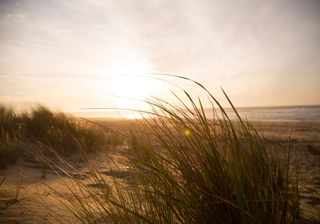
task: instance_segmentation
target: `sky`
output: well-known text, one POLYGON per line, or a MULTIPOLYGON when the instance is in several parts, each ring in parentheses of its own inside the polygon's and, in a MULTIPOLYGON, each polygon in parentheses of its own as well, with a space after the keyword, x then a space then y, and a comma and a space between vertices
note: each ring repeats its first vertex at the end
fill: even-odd
MULTIPOLYGON (((129 103, 124 97, 139 99, 152 96, 172 97, 169 93, 174 86, 153 77, 149 73, 159 73, 183 75, 201 82, 214 94, 221 96, 220 86, 228 93, 235 105, 240 107, 253 106, 320 105, 320 0, 237 0, 233 1, 203 0, 36 0, 0 0, 0 102, 21 106, 36 103, 40 103, 74 113, 85 107, 129 107, 133 102, 129 103)), ((181 80, 160 76, 185 88, 195 94, 199 92, 198 88, 181 80)))

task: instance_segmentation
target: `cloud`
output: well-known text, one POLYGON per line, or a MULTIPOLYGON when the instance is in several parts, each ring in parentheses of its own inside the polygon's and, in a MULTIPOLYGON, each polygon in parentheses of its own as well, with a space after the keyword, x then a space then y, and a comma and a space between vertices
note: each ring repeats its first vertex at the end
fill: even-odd
MULTIPOLYGON (((245 91, 245 82, 255 86, 251 93, 260 96, 259 89, 283 88, 289 93, 294 91, 283 85, 283 80, 303 80, 304 89, 310 88, 315 91, 314 80, 320 71, 317 66, 320 55, 320 25, 320 1, 312 0, 301 1, 297 0, 269 1, 264 2, 243 0, 232 1, 192 0, 187 1, 177 0, 148 1, 116 0, 101 1, 97 0, 44 1, 36 0, 20 1, 0 1, 0 86, 3 90, 0 94, 8 94, 19 90, 27 95, 30 88, 25 89, 21 86, 33 86, 35 92, 40 92, 48 80, 40 77, 49 77, 54 80, 59 80, 62 76, 69 77, 65 80, 72 80, 74 76, 91 77, 104 74, 108 78, 116 63, 118 67, 129 65, 128 61, 141 61, 151 65, 151 70, 157 72, 184 74, 204 82, 211 88, 226 86, 238 93, 245 91), (11 74, 11 87, 4 87, 4 79, 2 74, 11 74), (25 79, 22 84, 12 84, 21 82, 19 73, 31 79, 25 79)), ((294 98, 301 98, 297 92, 294 98)))

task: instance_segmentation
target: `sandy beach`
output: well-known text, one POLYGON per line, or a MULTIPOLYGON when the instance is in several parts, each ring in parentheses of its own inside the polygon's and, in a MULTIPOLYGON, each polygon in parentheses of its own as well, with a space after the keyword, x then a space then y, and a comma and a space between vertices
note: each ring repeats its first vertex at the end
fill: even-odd
POLYGON ((282 145, 284 151, 287 151, 289 131, 292 130, 291 137, 291 162, 292 172, 294 172, 299 181, 299 187, 301 199, 300 198, 301 208, 306 220, 305 223, 313 223, 307 220, 316 216, 319 221, 320 213, 320 123, 279 123, 261 123, 256 126, 259 131, 268 139, 272 142, 276 142, 282 145))
MULTIPOLYGON (((58 175, 46 168, 44 169, 41 163, 31 156, 22 156, 16 163, 11 165, 6 169, 0 171, 0 177, 7 176, 0 189, 0 223, 30 223, 30 224, 51 222, 57 223, 56 217, 53 218, 51 209, 55 211, 65 212, 64 217, 72 223, 76 223, 70 212, 63 208, 60 203, 54 200, 48 191, 48 186, 52 187, 61 194, 71 196, 70 191, 67 186, 71 184, 70 177, 62 173, 58 175)), ((320 123, 284 122, 255 122, 253 124, 261 135, 265 137, 270 142, 281 146, 276 153, 283 154, 287 153, 288 147, 288 140, 290 129, 292 130, 291 137, 290 163, 292 170, 299 181, 300 199, 302 214, 301 223, 317 223, 313 219, 320 218, 320 123)), ((112 178, 119 178, 125 180, 129 178, 128 174, 125 169, 125 164, 122 164, 121 147, 113 147, 105 150, 109 153, 102 152, 90 154, 90 160, 94 162, 97 169, 102 176, 112 183, 112 178), (111 160, 123 165, 117 166, 109 165, 111 160)), ((89 175, 88 169, 79 156, 75 155, 69 159, 77 170, 70 170, 70 174, 74 180, 84 182, 88 181, 89 175)), ((128 128, 128 122, 117 120, 99 120, 99 123, 118 131, 122 131, 128 128)), ((88 182, 88 187, 98 187, 92 185, 88 182)))

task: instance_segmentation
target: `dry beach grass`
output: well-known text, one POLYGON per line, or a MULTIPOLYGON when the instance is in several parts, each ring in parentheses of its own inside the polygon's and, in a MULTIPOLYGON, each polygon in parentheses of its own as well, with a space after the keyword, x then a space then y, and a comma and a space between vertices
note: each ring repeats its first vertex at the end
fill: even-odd
MULTIPOLYGON (((179 106, 157 98, 147 101, 153 111, 149 117, 138 121, 110 120, 94 120, 99 125, 106 126, 110 130, 105 137, 108 141, 102 143, 97 136, 97 142, 91 133, 97 134, 96 129, 84 129, 90 131, 68 131, 74 129, 67 126, 61 126, 71 135, 66 136, 61 132, 61 141, 52 141, 52 134, 42 135, 33 134, 51 154, 39 160, 35 157, 22 156, 12 165, 1 174, 7 176, 0 188, 3 195, 1 221, 11 223, 45 223, 49 222, 60 223, 278 223, 312 222, 319 218, 318 173, 319 167, 319 124, 249 123, 238 117, 235 121, 229 119, 228 115, 216 100, 204 87, 200 85, 207 93, 212 103, 224 113, 216 113, 212 107, 212 117, 206 117, 200 98, 195 100, 184 90, 188 103, 176 95, 179 106), (70 148, 69 140, 76 139, 69 154, 61 148, 70 148), (100 146, 101 151, 87 150, 86 146, 100 146), (16 185, 20 194, 12 201, 8 201, 10 195, 17 195, 16 185), (24 177, 17 186, 17 176, 19 172, 24 177), (289 131, 293 127, 292 140, 288 143, 289 131), (62 161, 60 155, 72 155, 62 161), (115 133, 122 133, 115 141, 115 133), (85 136, 89 136, 92 142, 88 143, 85 136), (52 165, 43 168, 47 163, 52 165)), ((48 121, 45 119, 35 126, 42 126, 48 121)), ((15 137, 9 140, 15 142, 15 137)))
MULTIPOLYGON (((46 207, 39 203, 39 200, 43 200, 45 204, 50 204, 62 210, 61 204, 56 201, 52 200, 48 197, 48 191, 43 188, 43 183, 53 186, 62 194, 73 196, 63 182, 70 178, 47 171, 47 175, 45 179, 41 178, 42 173, 40 168, 33 166, 35 162, 26 161, 22 158, 14 165, 10 165, 8 169, 0 171, 3 177, 4 173, 7 177, 4 184, 0 188, 1 194, 2 214, 0 219, 4 223, 46 223, 47 220, 56 221, 46 207), (16 193, 16 188, 20 174, 23 176, 22 185, 18 202, 13 200, 16 193)), ((320 124, 316 123, 285 123, 279 122, 273 123, 268 122, 264 123, 255 124, 258 130, 262 132, 272 142, 280 143, 286 146, 288 134, 279 135, 279 133, 288 133, 291 127, 293 129, 292 138, 292 166, 299 175, 299 184, 301 199, 301 208, 304 215, 304 223, 316 223, 313 219, 319 218, 320 204, 319 205, 320 194, 319 190, 320 156, 318 156, 320 152, 319 142, 320 124), (314 150, 310 150, 310 144, 314 150)), ((119 164, 123 163, 123 154, 118 147, 113 146, 109 151, 108 157, 105 153, 91 155, 90 161, 96 161, 96 167, 107 182, 112 183, 114 177, 125 182, 128 180, 126 163, 119 167, 111 164, 119 164), (110 169, 117 170, 122 170, 122 172, 110 172, 110 169), (111 158, 114 163, 109 163, 111 158)), ((132 121, 127 121, 104 119, 99 119, 99 123, 120 131, 124 128, 130 127, 132 121)), ((85 181, 89 174, 85 164, 82 163, 80 158, 72 158, 79 170, 73 174, 78 180, 85 181)), ((68 212, 66 217, 77 222, 68 212)), ((89 186, 94 187, 88 183, 89 186)))

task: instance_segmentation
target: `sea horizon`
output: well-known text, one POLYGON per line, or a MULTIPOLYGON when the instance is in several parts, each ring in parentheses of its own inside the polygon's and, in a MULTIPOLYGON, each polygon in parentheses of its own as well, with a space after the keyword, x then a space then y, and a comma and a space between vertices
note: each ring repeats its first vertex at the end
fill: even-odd
MULTIPOLYGON (((274 121, 283 122, 320 122, 320 105, 285 105, 283 106, 270 106, 236 107, 237 111, 243 119, 247 119, 249 121, 263 121, 276 122, 274 121)), ((98 118, 113 119, 120 118, 129 119, 140 118, 139 113, 135 113, 131 111, 123 109, 105 109, 97 110, 93 109, 91 110, 86 110, 75 112, 68 113, 76 116, 88 118, 98 118)), ((225 107, 226 112, 227 112, 231 119, 235 119, 236 115, 231 107, 225 107)), ((208 117, 212 116, 212 108, 204 108, 205 112, 208 117)))

